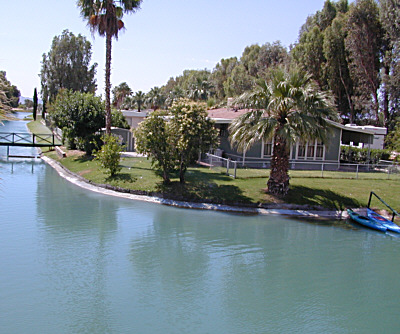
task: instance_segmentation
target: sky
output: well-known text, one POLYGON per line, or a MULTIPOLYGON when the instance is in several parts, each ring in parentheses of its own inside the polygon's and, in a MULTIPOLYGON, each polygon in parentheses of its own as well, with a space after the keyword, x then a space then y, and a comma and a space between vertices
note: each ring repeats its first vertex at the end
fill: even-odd
MULTIPOLYGON (((205 0, 201 1, 187 0, 143 0, 141 9, 133 14, 123 16, 126 30, 121 33, 118 40, 113 40, 111 84, 115 86, 126 81, 135 93, 140 90, 146 93, 153 87, 165 85, 170 77, 176 77, 182 74, 185 69, 213 69, 222 58, 240 57, 245 47, 254 44, 261 45, 279 40, 286 47, 296 42, 300 28, 308 16, 323 8, 324 0, 273 0, 205 0)), ((92 63, 97 62, 97 95, 104 95, 105 39, 97 35, 93 36, 81 16, 75 0, 24 0, 12 1, 0 0, 2 12, 0 23, 0 70, 7 71, 7 79, 21 91, 21 96, 32 97, 35 86, 40 91, 40 74, 42 54, 49 53, 53 37, 61 35, 64 29, 85 36, 92 44, 92 63)))

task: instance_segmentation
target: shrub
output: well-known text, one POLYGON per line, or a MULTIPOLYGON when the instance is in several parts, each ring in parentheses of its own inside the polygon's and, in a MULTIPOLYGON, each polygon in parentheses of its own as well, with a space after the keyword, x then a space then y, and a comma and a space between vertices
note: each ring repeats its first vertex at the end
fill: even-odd
POLYGON ((106 135, 102 137, 104 143, 100 150, 95 152, 96 157, 95 160, 99 161, 102 168, 106 169, 108 173, 111 177, 121 170, 120 164, 122 147, 119 143, 119 139, 112 135, 106 135))
POLYGON ((361 148, 346 146, 342 146, 341 149, 340 160, 344 162, 351 163, 359 163, 363 164, 370 163, 374 164, 379 163, 380 160, 388 160, 390 157, 390 151, 382 149, 375 149, 361 148))

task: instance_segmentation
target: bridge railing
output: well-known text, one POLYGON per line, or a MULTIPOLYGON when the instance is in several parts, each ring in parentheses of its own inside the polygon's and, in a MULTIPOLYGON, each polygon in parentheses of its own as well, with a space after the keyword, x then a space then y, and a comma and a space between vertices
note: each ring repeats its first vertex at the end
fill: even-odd
POLYGON ((54 134, 42 134, 20 133, 12 133, 0 132, 0 145, 19 146, 57 146, 61 144, 55 138, 54 134))

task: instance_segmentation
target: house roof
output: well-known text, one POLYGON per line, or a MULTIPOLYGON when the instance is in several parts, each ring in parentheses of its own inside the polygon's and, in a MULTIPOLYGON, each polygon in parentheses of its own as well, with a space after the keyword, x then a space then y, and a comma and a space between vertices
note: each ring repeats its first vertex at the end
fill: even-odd
MULTIPOLYGON (((250 111, 250 109, 242 109, 224 108, 215 109, 207 110, 208 116, 212 119, 217 123, 231 123, 232 120, 250 111)), ((358 133, 368 134, 370 135, 375 133, 369 129, 350 127, 345 126, 339 123, 329 120, 327 120, 329 124, 340 129, 347 131, 357 132, 358 133)))
POLYGON ((139 112, 136 110, 122 110, 123 115, 126 117, 146 117, 148 115, 149 111, 150 110, 143 110, 139 112))
POLYGON ((249 111, 251 110, 247 109, 243 109, 223 108, 217 108, 219 109, 215 109, 207 110, 208 116, 212 119, 217 123, 231 123, 232 120, 244 114, 249 111))

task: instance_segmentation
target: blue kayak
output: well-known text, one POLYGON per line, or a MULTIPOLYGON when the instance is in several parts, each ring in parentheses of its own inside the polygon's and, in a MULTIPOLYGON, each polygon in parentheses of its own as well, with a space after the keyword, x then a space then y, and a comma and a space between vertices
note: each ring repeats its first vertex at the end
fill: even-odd
POLYGON ((400 226, 380 215, 374 211, 368 208, 367 210, 367 214, 368 218, 372 219, 375 221, 380 223, 388 229, 386 230, 389 230, 395 232, 400 233, 400 226))
POLYGON ((363 215, 361 215, 354 211, 350 209, 346 209, 349 215, 353 220, 362 225, 382 232, 386 232, 387 231, 387 227, 386 227, 380 222, 376 220, 363 215))

